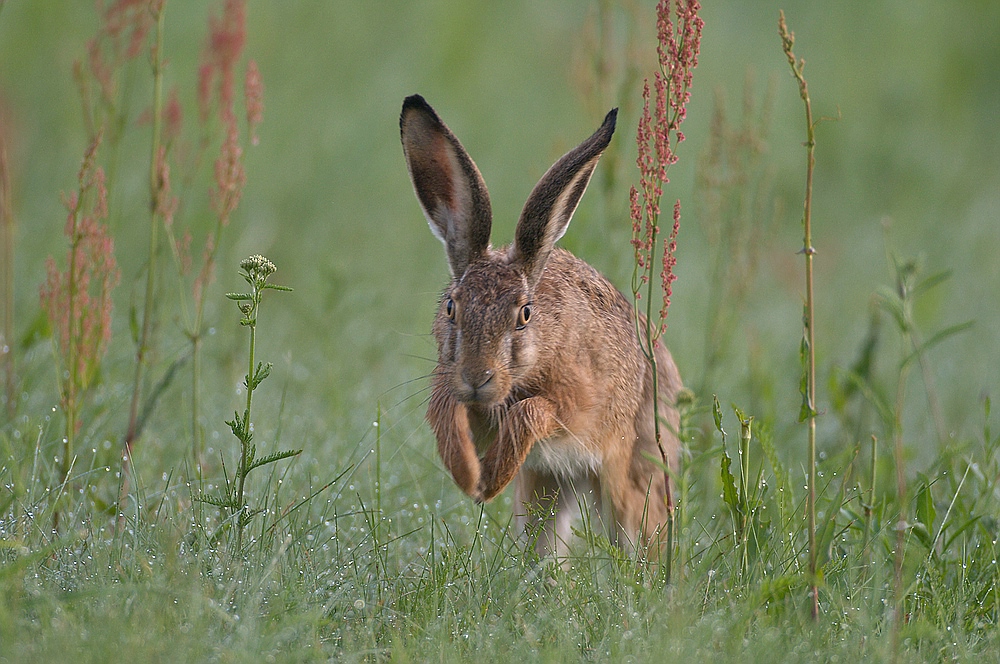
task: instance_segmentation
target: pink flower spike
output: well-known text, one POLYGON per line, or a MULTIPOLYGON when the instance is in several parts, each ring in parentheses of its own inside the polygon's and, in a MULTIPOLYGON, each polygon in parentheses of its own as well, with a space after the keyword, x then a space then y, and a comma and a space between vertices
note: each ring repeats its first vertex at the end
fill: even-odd
MULTIPOLYGON (((669 184, 668 169, 679 160, 675 148, 686 139, 680 128, 687 115, 686 105, 690 99, 693 69, 697 66, 703 22, 698 15, 700 3, 696 0, 659 0, 656 7, 657 53, 659 68, 654 73, 652 81, 645 79, 642 94, 643 106, 636 133, 638 152, 639 185, 630 191, 630 216, 633 226, 632 243, 635 250, 636 275, 633 280, 633 295, 637 300, 640 296, 640 287, 645 284, 652 295, 656 255, 655 248, 659 231, 660 200, 664 185, 669 184)), ((651 320, 650 343, 654 343, 665 327, 675 275, 677 239, 680 223, 680 203, 678 199, 673 209, 673 226, 668 237, 664 239, 661 262, 660 283, 663 295, 663 304, 656 324, 651 320)))
POLYGON ((245 93, 247 121, 251 136, 251 144, 255 146, 259 144, 259 139, 256 133, 256 128, 263 120, 263 94, 264 90, 261 75, 255 60, 251 59, 248 64, 245 79, 244 91, 245 93))

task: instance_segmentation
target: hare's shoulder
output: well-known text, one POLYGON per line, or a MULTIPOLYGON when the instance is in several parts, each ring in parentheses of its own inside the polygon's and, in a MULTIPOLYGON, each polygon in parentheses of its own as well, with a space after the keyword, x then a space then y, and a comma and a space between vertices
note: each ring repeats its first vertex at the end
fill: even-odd
POLYGON ((562 248, 555 248, 550 256, 549 261, 538 287, 539 292, 548 291, 562 298, 574 300, 574 304, 588 309, 602 318, 620 320, 624 322, 631 322, 632 306, 628 299, 602 274, 588 263, 562 248))

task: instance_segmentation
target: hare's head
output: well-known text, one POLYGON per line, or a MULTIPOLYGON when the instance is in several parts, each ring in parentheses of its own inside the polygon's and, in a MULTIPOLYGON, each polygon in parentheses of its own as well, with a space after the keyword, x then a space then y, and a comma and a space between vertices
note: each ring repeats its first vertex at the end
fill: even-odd
POLYGON ((422 97, 415 95, 405 99, 400 120, 402 144, 413 186, 433 234, 444 243, 452 280, 442 297, 433 330, 439 346, 439 373, 446 377, 457 400, 486 408, 502 403, 517 389, 536 378, 544 349, 559 341, 546 338, 546 321, 559 317, 562 312, 536 310, 533 297, 556 242, 564 234, 601 155, 614 133, 617 109, 611 111, 595 134, 554 163, 533 189, 520 216, 512 246, 498 252, 490 247, 492 215, 487 189, 478 168, 456 138, 422 97))

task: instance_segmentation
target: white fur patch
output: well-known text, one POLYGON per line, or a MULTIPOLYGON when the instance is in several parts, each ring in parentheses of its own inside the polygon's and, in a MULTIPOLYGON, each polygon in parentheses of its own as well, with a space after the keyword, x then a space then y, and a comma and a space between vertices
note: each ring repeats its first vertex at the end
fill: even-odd
POLYGON ((601 456, 585 444, 581 439, 570 433, 565 433, 535 443, 525 462, 528 468, 538 471, 545 471, 566 480, 597 474, 602 462, 601 456))

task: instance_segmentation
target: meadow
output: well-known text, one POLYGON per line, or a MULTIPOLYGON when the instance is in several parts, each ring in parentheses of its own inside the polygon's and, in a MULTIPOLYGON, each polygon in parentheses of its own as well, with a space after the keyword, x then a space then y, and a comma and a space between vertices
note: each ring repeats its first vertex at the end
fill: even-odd
POLYGON ((664 203, 682 202, 673 294, 664 338, 691 393, 684 406, 681 493, 669 572, 613 548, 597 527, 582 522, 568 565, 538 559, 514 531, 510 490, 481 509, 452 483, 423 418, 436 351, 429 329, 448 267, 413 196, 398 138, 403 97, 419 92, 441 113, 475 159, 491 191, 495 242, 509 241, 524 198, 550 163, 591 133, 611 107, 620 107, 618 130, 561 244, 627 290, 634 271, 628 189, 640 179, 635 165, 642 82, 656 69, 654 2, 247 3, 219 1, 166 0, 158 24, 144 2, 60 3, 0 2, 0 314, 0 348, 0 661, 326 661, 646 661, 699 656, 714 661, 993 661, 1000 650, 1000 426, 991 410, 1000 364, 1000 143, 995 126, 1000 87, 1000 4, 985 2, 706 2, 699 64, 664 203), (795 33, 817 122, 812 208, 817 379, 816 576, 809 573, 807 425, 802 422, 803 210, 806 164, 804 107, 777 34, 779 8, 795 33), (88 273, 95 301, 67 308, 41 297, 54 272, 69 275, 72 219, 95 220, 114 244, 94 244, 106 273, 88 273), (262 254, 277 267, 267 282, 293 289, 251 298, 241 261, 262 254), (92 343, 67 358, 58 319, 93 314, 92 343), (146 26, 141 35, 111 22, 117 11, 146 26), (239 458, 253 448, 258 466, 240 476, 239 458), (811 586, 818 587, 819 617, 811 616, 811 586))

